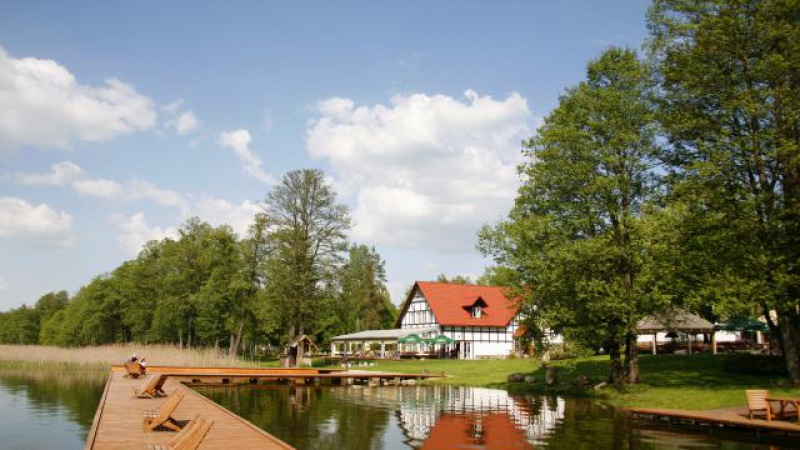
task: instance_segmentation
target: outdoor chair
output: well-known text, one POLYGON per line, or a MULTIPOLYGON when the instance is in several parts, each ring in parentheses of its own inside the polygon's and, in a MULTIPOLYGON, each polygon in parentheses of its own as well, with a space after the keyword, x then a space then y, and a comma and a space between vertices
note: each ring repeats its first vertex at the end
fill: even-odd
POLYGON ((196 450, 207 434, 214 422, 198 416, 191 421, 176 435, 165 444, 151 444, 147 446, 147 450, 196 450))
POLYGON ((137 398, 155 398, 167 395, 162 389, 167 377, 164 373, 159 375, 155 375, 148 379, 134 391, 137 398))
POLYGON ((748 412, 748 416, 751 420, 755 414, 763 414, 768 421, 776 417, 776 415, 772 413, 770 406, 766 399, 769 395, 769 390, 745 390, 748 412))
POLYGON ((137 362, 131 362, 123 364, 127 372, 127 377, 136 379, 140 376, 144 374, 144 370, 141 365, 137 362))
POLYGON ((144 420, 144 428, 148 431, 153 431, 160 426, 175 431, 181 431, 181 425, 179 421, 172 417, 172 415, 183 398, 183 394, 176 391, 163 403, 159 409, 155 410, 143 410, 144 420))

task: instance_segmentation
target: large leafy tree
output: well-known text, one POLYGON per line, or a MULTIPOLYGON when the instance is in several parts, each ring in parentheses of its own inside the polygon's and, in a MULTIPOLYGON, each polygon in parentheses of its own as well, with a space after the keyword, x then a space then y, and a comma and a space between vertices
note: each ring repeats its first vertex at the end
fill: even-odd
POLYGON ((664 98, 662 120, 668 132, 671 145, 669 157, 679 183, 674 193, 692 215, 693 235, 705 237, 694 242, 715 244, 705 249, 723 248, 725 252, 712 260, 713 272, 701 271, 705 291, 714 290, 708 286, 727 287, 711 297, 725 300, 714 304, 721 314, 733 309, 749 308, 770 317, 769 311, 777 311, 777 322, 769 322, 782 347, 791 381, 800 384, 800 316, 797 311, 800 291, 800 122, 800 2, 790 0, 655 0, 649 15, 649 26, 652 32, 651 53, 660 73, 664 98))
POLYGON ((397 314, 396 308, 391 302, 388 289, 384 262, 374 248, 370 248, 364 245, 352 245, 349 249, 349 257, 342 269, 340 278, 341 290, 339 305, 341 312, 341 316, 348 319, 341 323, 343 332, 349 332, 369 329, 392 328, 397 314))
POLYGON ((265 200, 263 218, 267 224, 267 235, 266 240, 269 250, 265 266, 267 298, 269 303, 267 309, 271 315, 279 315, 285 338, 291 338, 305 333, 313 334, 317 320, 324 311, 319 306, 326 298, 342 260, 340 253, 346 249, 346 234, 350 226, 350 218, 346 206, 336 203, 336 193, 319 170, 304 169, 288 172, 270 192, 265 200))
POLYGON ((549 327, 590 344, 603 343, 611 357, 611 381, 618 385, 639 380, 635 324, 661 300, 655 293, 653 270, 643 209, 656 192, 659 180, 656 168, 658 153, 653 124, 654 108, 649 95, 649 73, 633 51, 613 47, 588 65, 587 80, 568 91, 537 133, 526 145, 527 163, 520 168, 525 180, 508 221, 481 231, 481 248, 486 253, 492 254, 500 265, 517 269, 520 275, 519 282, 534 289, 520 289, 520 293, 549 327), (620 355, 624 347, 627 352, 624 366, 620 355))

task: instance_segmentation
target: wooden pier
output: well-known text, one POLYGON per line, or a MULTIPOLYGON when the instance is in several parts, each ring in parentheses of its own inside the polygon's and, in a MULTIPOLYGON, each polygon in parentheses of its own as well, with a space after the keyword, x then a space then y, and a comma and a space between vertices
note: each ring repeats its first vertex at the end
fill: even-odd
POLYGON ((633 419, 638 420, 646 420, 652 423, 703 428, 711 431, 721 429, 735 431, 754 432, 757 438, 764 437, 784 437, 795 438, 800 437, 800 423, 775 420, 749 419, 744 411, 736 410, 712 410, 698 411, 663 409, 649 409, 635 408, 629 410, 633 419))
MULTIPOLYGON (((288 450, 294 448, 265 431, 194 391, 185 385, 189 383, 218 385, 268 382, 302 384, 317 384, 321 383, 342 384, 363 383, 375 385, 380 384, 405 384, 412 380, 431 378, 441 375, 314 369, 223 368, 152 366, 147 369, 147 377, 163 377, 163 391, 168 395, 178 391, 184 396, 173 416, 180 421, 187 421, 199 416, 215 422, 199 446, 199 450, 219 450, 235 448, 288 450)), ((148 445, 159 444, 164 445, 175 436, 175 432, 165 431, 147 432, 143 425, 143 411, 157 409, 167 401, 164 397, 148 399, 137 398, 134 391, 152 378, 140 377, 136 379, 126 377, 126 370, 120 365, 112 368, 86 441, 85 450, 100 450, 147 449, 148 445)))

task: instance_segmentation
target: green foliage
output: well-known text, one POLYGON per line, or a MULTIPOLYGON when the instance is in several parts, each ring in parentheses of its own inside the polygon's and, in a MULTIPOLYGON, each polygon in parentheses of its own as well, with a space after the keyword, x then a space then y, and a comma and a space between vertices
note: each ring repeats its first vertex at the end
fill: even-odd
POLYGON ((362 245, 351 245, 347 259, 340 254, 348 248, 345 236, 350 224, 346 208, 335 203, 335 193, 319 171, 302 170, 288 173, 267 198, 264 214, 258 214, 246 237, 239 238, 229 226, 214 227, 198 218, 191 218, 179 229, 177 238, 148 242, 136 258, 125 262, 111 272, 97 277, 78 291, 71 300, 66 292, 50 293, 37 300, 35 308, 25 306, 0 314, 0 343, 81 346, 120 342, 159 343, 226 348, 232 356, 246 347, 251 351, 265 344, 280 344, 299 332, 316 335, 321 345, 332 335, 368 328, 381 328, 393 325, 397 313, 389 298, 383 261, 375 250, 362 245))
POLYGON ((655 0, 649 14, 651 56, 659 74, 662 91, 660 118, 670 143, 665 159, 670 164, 674 186, 670 202, 687 222, 679 229, 686 259, 683 276, 690 300, 714 315, 778 312, 778 323, 769 323, 781 343, 793 383, 800 384, 800 333, 797 303, 800 293, 800 167, 800 19, 800 3, 792 0, 655 0))
MULTIPOLYGON (((561 332, 572 339, 591 345, 606 344, 611 350, 612 360, 620 355, 618 349, 635 334, 635 323, 665 300, 656 288, 657 281, 645 209, 659 187, 658 163, 659 149, 655 142, 654 107, 649 91, 650 83, 649 73, 631 50, 611 49, 588 65, 586 81, 568 91, 535 136, 526 145, 527 163, 520 167, 525 179, 508 221, 480 231, 481 249, 500 265, 518 271, 520 285, 534 287, 519 290, 533 316, 542 319, 544 326, 561 332)), ((616 382, 623 382, 618 369, 612 373, 616 382)))

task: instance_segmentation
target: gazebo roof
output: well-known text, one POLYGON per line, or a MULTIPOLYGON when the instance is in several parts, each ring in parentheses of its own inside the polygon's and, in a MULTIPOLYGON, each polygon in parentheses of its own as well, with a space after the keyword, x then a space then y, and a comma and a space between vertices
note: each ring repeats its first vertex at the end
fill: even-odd
POLYGON ((714 328, 712 323, 701 317, 683 310, 677 310, 670 313, 649 316, 639 321, 637 325, 637 330, 641 333, 650 333, 668 331, 697 332, 713 332, 714 328))

